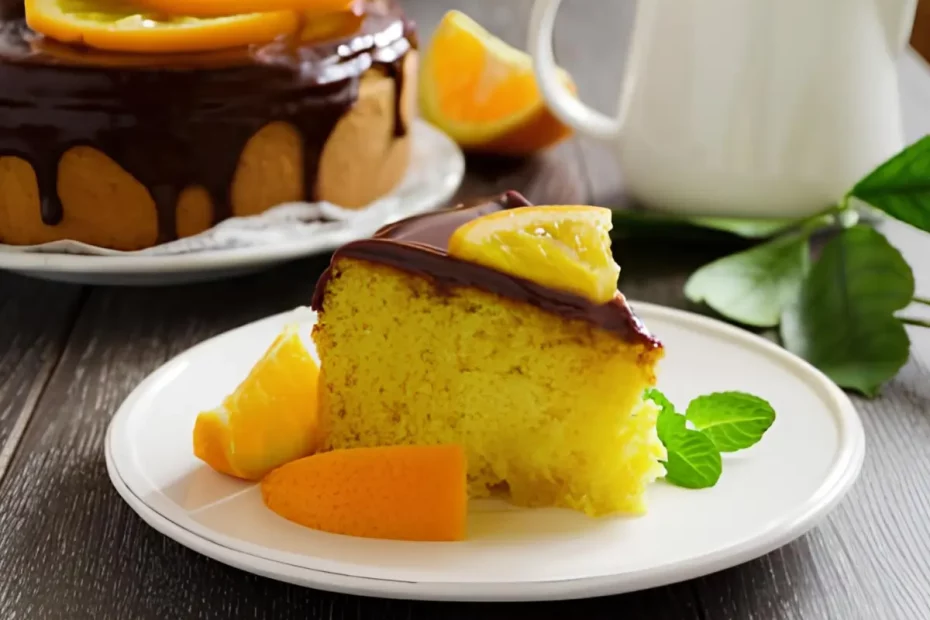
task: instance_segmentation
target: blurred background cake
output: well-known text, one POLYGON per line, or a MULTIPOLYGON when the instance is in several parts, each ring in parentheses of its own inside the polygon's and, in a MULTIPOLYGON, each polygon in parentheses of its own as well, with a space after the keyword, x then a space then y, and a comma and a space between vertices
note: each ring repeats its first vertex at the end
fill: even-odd
MULTIPOLYGON (((298 15, 251 33, 258 41, 241 45, 208 42, 195 45, 155 45, 141 37, 135 47, 127 37, 87 45, 89 38, 47 35, 57 27, 58 4, 49 0, 0 0, 0 242, 22 246, 67 238, 118 250, 137 250, 200 232, 229 217, 256 214, 285 201, 326 200, 346 208, 362 208, 394 188, 407 170, 416 87, 416 41, 414 29, 394 0, 367 0, 353 4, 352 10, 311 17, 298 15), (26 24, 41 24, 45 36, 26 24), (37 18, 51 15, 49 26, 37 18)), ((87 4, 78 15, 82 19, 148 19, 135 4, 122 0, 76 0, 69 5, 87 4)))

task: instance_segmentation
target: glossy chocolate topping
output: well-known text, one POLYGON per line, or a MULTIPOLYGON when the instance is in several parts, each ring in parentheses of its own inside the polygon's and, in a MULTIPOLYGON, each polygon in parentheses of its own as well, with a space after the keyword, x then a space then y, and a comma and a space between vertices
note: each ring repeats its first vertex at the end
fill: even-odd
POLYGON ((146 187, 157 205, 160 243, 176 238, 176 203, 181 192, 189 186, 203 186, 209 193, 214 207, 213 224, 231 215, 230 188, 240 155, 250 137, 269 122, 285 121, 295 128, 303 139, 304 199, 313 200, 320 157, 330 133, 357 100, 361 75, 377 66, 396 82, 394 131, 397 136, 407 133, 400 114, 403 58, 417 45, 413 27, 394 0, 368 0, 342 35, 321 41, 297 42, 285 37, 270 44, 204 53, 154 55, 104 52, 55 42, 30 31, 21 18, 23 0, 0 0, 0 68, 0 155, 18 156, 31 164, 38 178, 43 222, 54 226, 64 216, 56 187, 58 160, 70 146, 89 145, 110 157, 146 187))
POLYGON ((324 309, 327 283, 336 275, 333 270, 340 258, 353 258, 386 265, 434 280, 440 288, 472 287, 488 291, 513 300, 531 304, 569 319, 581 319, 616 334, 628 342, 643 345, 650 349, 661 347, 661 343, 651 335, 620 294, 607 304, 597 304, 571 293, 556 290, 479 265, 454 258, 447 254, 449 238, 459 226, 478 217, 501 210, 531 206, 519 193, 511 191, 496 197, 485 199, 446 210, 419 215, 384 227, 371 238, 348 243, 334 253, 331 264, 317 284, 311 306, 316 312, 324 309))

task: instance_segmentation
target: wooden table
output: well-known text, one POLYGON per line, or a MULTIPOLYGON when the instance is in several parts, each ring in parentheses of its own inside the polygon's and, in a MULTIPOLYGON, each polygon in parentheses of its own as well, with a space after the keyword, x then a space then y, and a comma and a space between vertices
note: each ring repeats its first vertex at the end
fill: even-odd
MULTIPOLYGON (((538 618, 762 619, 930 619, 930 332, 914 330, 912 356, 906 367, 877 400, 855 399, 868 433, 868 453, 862 477, 848 499, 813 532, 762 559, 702 579, 650 591, 596 600, 526 605, 453 605, 356 598, 294 587, 238 571, 189 551, 151 529, 124 504, 108 481, 102 443, 109 418, 136 383, 168 359, 204 338, 307 301, 328 256, 299 261, 258 275, 213 284, 159 289, 95 288, 48 283, 0 273, 0 619, 49 618, 216 618, 396 619, 489 617, 508 618, 525 611, 538 618)), ((577 139, 527 163, 472 160, 461 196, 518 188, 535 202, 581 202, 605 205, 622 203, 621 185, 608 152, 596 145, 577 139)), ((613 77, 622 61, 627 32, 615 33, 616 24, 629 23, 631 4, 623 0, 577 0, 565 4, 556 41, 560 61, 574 73, 584 99, 606 111, 613 108, 617 87, 613 77)), ((690 270, 732 249, 669 240, 659 253, 643 243, 625 242, 617 254, 624 269, 620 287, 632 298, 685 307, 681 286, 690 270)), ((405 0, 425 39, 446 9, 460 6, 508 41, 522 46, 530 0, 405 0)), ((912 54, 901 63, 905 120, 912 140, 930 129, 930 71, 912 54)), ((930 238, 893 223, 883 228, 915 267, 919 292, 930 295, 930 238)))

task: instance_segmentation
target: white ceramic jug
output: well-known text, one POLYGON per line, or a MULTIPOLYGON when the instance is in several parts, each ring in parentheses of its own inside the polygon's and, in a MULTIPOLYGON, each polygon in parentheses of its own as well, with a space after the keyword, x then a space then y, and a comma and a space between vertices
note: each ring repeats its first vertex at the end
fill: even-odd
MULTIPOLYGON (((613 143, 626 185, 632 195, 651 207, 680 213, 753 217, 789 217, 811 214, 839 200, 856 181, 904 146, 900 115, 896 60, 906 46, 918 0, 639 0, 617 115, 609 118, 573 98, 557 78, 552 48, 553 27, 560 0, 536 0, 531 19, 528 51, 533 55, 539 88, 556 116, 580 132, 613 143)), ((620 80, 619 70, 604 65, 605 78, 620 80)))

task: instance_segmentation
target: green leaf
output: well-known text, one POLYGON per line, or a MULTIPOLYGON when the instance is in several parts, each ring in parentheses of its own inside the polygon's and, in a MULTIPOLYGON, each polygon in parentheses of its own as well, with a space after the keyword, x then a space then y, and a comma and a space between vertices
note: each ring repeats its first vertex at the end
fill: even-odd
POLYGON ((710 439, 720 452, 733 452, 749 448, 757 443, 774 422, 776 415, 774 410, 768 402, 758 397, 746 393, 733 391, 713 393, 693 399, 687 409, 686 418, 697 429, 710 439))
POLYGON ((930 233, 930 136, 926 136, 903 150, 877 168, 854 186, 849 195, 865 202, 883 211, 892 217, 930 233))
POLYGON ((684 429, 674 435, 666 446, 668 457, 664 465, 666 470, 666 480, 675 485, 692 489, 697 489, 713 487, 719 479, 722 472, 722 460, 719 452, 711 439, 698 431, 684 429))
MULTIPOLYGON (((705 218, 691 218, 690 221, 696 225, 731 233, 745 238, 760 239, 769 238, 786 231, 800 224, 804 219, 765 219, 704 217, 705 218)), ((833 223, 829 216, 823 216, 818 222, 825 227, 833 223)))
POLYGON ((909 354, 909 341, 905 328, 893 314, 908 305, 914 294, 914 278, 911 270, 899 252, 876 230, 861 225, 846 230, 828 243, 803 284, 797 300, 786 308, 782 318, 781 332, 784 346, 819 368, 840 386, 857 390, 869 396, 876 396, 883 383, 893 377, 906 362, 909 354))
MULTIPOLYGON (((727 236, 733 236, 751 239, 765 239, 797 226, 803 220, 795 219, 762 219, 740 218, 698 217, 686 217, 663 213, 630 209, 615 209, 613 213, 613 228, 611 234, 615 237, 640 237, 704 239, 721 239, 727 236)), ((833 221, 825 215, 824 226, 828 225, 833 221)))
POLYGON ((673 437, 686 429, 686 421, 685 417, 677 413, 673 404, 666 398, 664 394, 657 389, 651 388, 645 392, 645 398, 651 400, 659 407, 660 411, 657 418, 656 429, 659 440, 666 446, 673 437))
POLYGON ((809 250, 807 237, 798 235, 782 237, 740 253, 724 257, 701 268, 690 277, 685 287, 685 294, 692 302, 705 304, 723 316, 747 325, 759 327, 774 327, 779 323, 783 308, 794 300, 809 268, 809 250))

